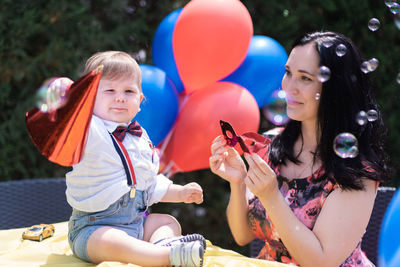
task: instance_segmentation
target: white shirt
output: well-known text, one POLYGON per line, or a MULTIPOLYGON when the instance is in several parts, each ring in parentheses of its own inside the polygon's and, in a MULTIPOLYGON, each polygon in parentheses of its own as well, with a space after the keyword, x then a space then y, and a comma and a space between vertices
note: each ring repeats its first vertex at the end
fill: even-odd
MULTIPOLYGON (((104 210, 130 190, 130 188, 127 183, 126 173, 121 160, 113 144, 110 134, 120 125, 126 126, 126 124, 103 120, 98 117, 93 115, 91 120, 87 139, 83 155, 81 161, 77 164, 73 166, 73 170, 66 174, 66 182, 67 186, 66 195, 68 203, 74 208, 86 212, 95 212, 104 210)), ((127 133, 123 143, 130 157, 137 181, 136 190, 143 190, 148 192, 148 206, 160 201, 165 194, 172 181, 163 175, 158 173, 159 165, 159 158, 156 152, 149 147, 150 140, 144 128, 141 138, 127 133)))

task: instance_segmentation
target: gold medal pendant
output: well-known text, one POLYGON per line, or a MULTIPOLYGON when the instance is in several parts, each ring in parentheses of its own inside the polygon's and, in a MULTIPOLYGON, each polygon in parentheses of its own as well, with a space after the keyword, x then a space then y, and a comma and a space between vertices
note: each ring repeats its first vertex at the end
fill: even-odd
POLYGON ((130 194, 130 198, 134 198, 135 196, 136 191, 135 187, 131 187, 130 194))

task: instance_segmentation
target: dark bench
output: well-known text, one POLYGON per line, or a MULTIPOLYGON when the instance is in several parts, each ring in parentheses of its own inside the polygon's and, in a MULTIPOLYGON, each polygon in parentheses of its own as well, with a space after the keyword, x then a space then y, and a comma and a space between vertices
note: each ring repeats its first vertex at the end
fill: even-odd
POLYGON ((46 223, 55 223, 69 220, 72 210, 66 200, 65 192, 66 188, 65 178, 43 178, 39 179, 32 179, 13 181, 0 182, 0 229, 4 229, 28 227, 35 224, 46 223))

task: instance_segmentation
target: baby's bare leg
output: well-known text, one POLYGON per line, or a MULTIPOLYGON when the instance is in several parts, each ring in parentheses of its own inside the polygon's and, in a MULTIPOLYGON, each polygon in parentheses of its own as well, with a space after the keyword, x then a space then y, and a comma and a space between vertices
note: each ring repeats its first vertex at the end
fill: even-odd
POLYGON ((179 223, 173 216, 165 214, 160 214, 154 213, 156 214, 150 214, 146 219, 144 227, 144 231, 143 240, 153 243, 157 241, 162 239, 181 235, 181 227, 179 223))
POLYGON ((103 261, 117 261, 125 263, 132 263, 143 266, 163 266, 171 264, 169 258, 170 247, 165 247, 154 245, 148 242, 140 240, 130 236, 123 231, 110 227, 105 226, 105 227, 100 228, 93 232, 88 241, 87 250, 89 258, 95 263, 99 263, 103 261))

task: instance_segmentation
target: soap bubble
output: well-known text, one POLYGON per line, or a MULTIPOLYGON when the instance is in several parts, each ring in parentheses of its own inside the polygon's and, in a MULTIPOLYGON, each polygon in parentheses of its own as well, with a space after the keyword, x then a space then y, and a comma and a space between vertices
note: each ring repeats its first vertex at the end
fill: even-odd
POLYGON ((325 66, 321 66, 319 70, 319 73, 317 75, 317 79, 321 82, 325 82, 329 80, 330 78, 331 72, 329 68, 325 66))
POLYGON ((197 207, 195 210, 196 217, 204 217, 206 215, 207 211, 204 207, 197 207))
POLYGON ((391 13, 395 14, 395 15, 399 14, 400 10, 400 5, 398 3, 394 2, 390 5, 390 7, 389 8, 391 13))
POLYGON ((357 114, 356 119, 357 123, 361 126, 366 124, 368 121, 368 117, 366 112, 362 110, 363 111, 361 111, 357 114))
POLYGON ((37 101, 36 102, 36 106, 44 113, 50 112, 60 108, 65 105, 66 101, 66 93, 72 81, 67 78, 50 78, 45 81, 42 85, 37 92, 36 97, 37 101))
POLYGON ((361 65, 361 70, 365 73, 371 72, 375 71, 379 64, 379 60, 375 58, 373 58, 367 61, 364 61, 361 65))
POLYGON ((361 65, 361 71, 364 73, 368 73, 370 68, 369 66, 369 62, 368 61, 364 61, 361 65))
POLYGON ((379 60, 375 58, 373 58, 369 60, 370 65, 370 69, 371 73, 373 71, 375 71, 379 64, 379 60))
POLYGON ((322 44, 323 44, 324 47, 328 48, 332 46, 333 44, 333 40, 331 39, 328 39, 324 40, 322 44))
POLYGON ((334 141, 333 147, 334 151, 339 157, 344 158, 355 158, 358 154, 359 153, 358 148, 358 143, 357 139, 353 134, 349 133, 342 133, 338 135, 337 135, 334 141))
POLYGON ((57 79, 58 78, 50 78, 46 80, 45 80, 39 89, 37 90, 35 98, 36 100, 36 106, 41 112, 45 113, 49 110, 47 102, 47 93, 49 86, 53 81, 57 79))
POLYGON ((388 7, 390 7, 395 3, 397 2, 393 0, 385 0, 385 5, 388 7))
POLYGON ((288 122, 290 120, 289 119, 286 113, 286 107, 285 92, 282 90, 277 90, 272 93, 272 101, 264 107, 262 109, 264 115, 269 121, 275 125, 282 125, 288 122))
POLYGON ((284 17, 288 17, 289 15, 289 10, 285 9, 283 11, 283 15, 284 17))
POLYGON ((376 110, 371 109, 371 111, 370 109, 367 113, 367 117, 369 122, 372 122, 378 119, 378 114, 376 110))
POLYGON ((375 18, 371 18, 373 19, 370 19, 368 23, 368 27, 371 31, 375 31, 379 29, 380 25, 380 21, 377 19, 375 18))
POLYGON ((345 55, 347 51, 347 47, 343 44, 339 44, 336 48, 336 54, 340 57, 344 56, 345 55))

